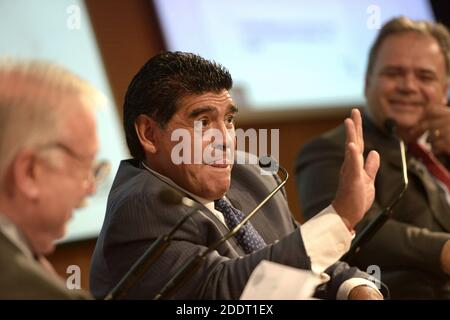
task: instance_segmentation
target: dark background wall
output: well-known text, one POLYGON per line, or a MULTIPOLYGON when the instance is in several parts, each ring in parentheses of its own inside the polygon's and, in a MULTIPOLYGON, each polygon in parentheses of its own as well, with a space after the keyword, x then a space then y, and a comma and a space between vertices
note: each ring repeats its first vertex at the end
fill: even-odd
MULTIPOLYGON (((153 55, 164 49, 164 43, 152 5, 150 0, 115 1, 101 0, 87 0, 86 2, 106 70, 117 105, 119 114, 122 115, 122 108, 123 98, 130 80, 140 67, 153 55)), ((288 169, 291 177, 286 186, 290 207, 297 219, 302 221, 301 214, 295 189, 295 181, 293 171, 294 160, 298 151, 306 140, 338 125, 343 121, 343 117, 336 116, 326 119, 311 118, 261 123, 246 123, 243 129, 252 128, 280 129, 280 163, 288 169)), ((81 283, 83 288, 89 289, 88 283, 90 266, 90 260, 95 244, 95 239, 58 246, 54 254, 49 257, 58 273, 65 279, 69 276, 66 272, 68 265, 78 265, 81 269, 81 283)))

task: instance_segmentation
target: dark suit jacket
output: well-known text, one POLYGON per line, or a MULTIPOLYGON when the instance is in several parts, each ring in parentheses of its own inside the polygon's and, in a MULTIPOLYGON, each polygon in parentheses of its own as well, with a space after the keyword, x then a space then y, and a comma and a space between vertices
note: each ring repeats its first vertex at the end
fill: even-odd
MULTIPOLYGON (((450 210, 434 183, 430 183, 423 179, 423 173, 408 160, 409 187, 394 212, 393 216, 351 262, 364 270, 370 265, 379 265, 381 269, 381 279, 390 288, 392 298, 450 298, 450 279, 440 270, 440 255, 443 244, 450 239, 450 210)), ((296 160, 296 176, 302 211, 306 219, 313 217, 334 198, 338 183, 339 171, 344 158, 345 132, 344 126, 342 125, 306 144, 296 160)), ((363 118, 365 147, 365 156, 371 150, 377 150, 381 156, 381 166, 376 178, 376 195, 374 204, 367 215, 357 227, 358 232, 370 221, 398 194, 402 183, 401 161, 398 142, 374 126, 365 114, 363 118)), ((446 159, 441 159, 448 169, 450 161, 446 159)))
MULTIPOLYGON (((109 195, 105 220, 93 256, 90 281, 90 289, 96 297, 103 297, 113 288, 130 267, 157 237, 168 233, 179 220, 192 210, 186 207, 165 205, 159 198, 160 191, 170 187, 132 160, 122 161, 109 195)), ((301 235, 294 222, 283 194, 278 192, 250 221, 269 245, 262 250, 246 255, 232 237, 215 251, 208 255, 200 268, 171 298, 180 299, 238 299, 251 273, 261 260, 268 260, 303 269, 310 269, 310 260, 305 250, 301 235)), ((204 206, 202 212, 192 216, 176 233, 174 241, 158 260, 148 271, 135 287, 130 290, 125 298, 134 299, 152 299, 169 279, 189 258, 205 249, 226 234, 229 230, 204 206)), ((232 172, 232 184, 227 196, 234 206, 247 214, 276 186, 275 178, 261 175, 258 168, 250 165, 234 165, 232 172)), ((334 279, 327 284, 326 293, 334 297, 340 284, 352 276, 366 276, 355 268, 350 268, 345 264, 340 263, 329 270, 334 279)))
POLYGON ((8 239, 0 231, 0 264, 1 268, 0 275, 0 299, 87 299, 88 295, 82 291, 78 290, 68 290, 62 280, 44 270, 41 265, 26 256, 8 239))

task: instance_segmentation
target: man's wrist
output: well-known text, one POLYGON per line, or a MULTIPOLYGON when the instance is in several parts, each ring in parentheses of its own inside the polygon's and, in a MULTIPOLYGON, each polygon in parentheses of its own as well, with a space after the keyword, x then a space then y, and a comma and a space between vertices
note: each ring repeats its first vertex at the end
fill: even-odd
POLYGON ((353 234, 355 233, 354 226, 348 219, 341 215, 342 211, 343 210, 338 207, 340 206, 337 206, 335 201, 332 202, 332 207, 333 207, 335 211, 339 216, 349 231, 349 232, 353 234))

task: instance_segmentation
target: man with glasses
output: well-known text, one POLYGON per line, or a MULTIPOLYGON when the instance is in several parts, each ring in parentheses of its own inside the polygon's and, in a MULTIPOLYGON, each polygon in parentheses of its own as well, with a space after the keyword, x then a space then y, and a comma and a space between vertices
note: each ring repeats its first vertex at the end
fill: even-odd
POLYGON ((1 267, 0 280, 0 299, 66 299, 85 298, 89 296, 81 291, 69 291, 53 270, 50 264, 44 257, 55 249, 54 241, 64 236, 67 223, 71 217, 74 209, 82 205, 84 199, 95 191, 95 179, 102 171, 103 165, 98 166, 94 163, 98 147, 93 106, 98 103, 101 96, 95 89, 68 71, 58 66, 43 61, 15 61, 7 59, 0 61, 0 263, 1 267))

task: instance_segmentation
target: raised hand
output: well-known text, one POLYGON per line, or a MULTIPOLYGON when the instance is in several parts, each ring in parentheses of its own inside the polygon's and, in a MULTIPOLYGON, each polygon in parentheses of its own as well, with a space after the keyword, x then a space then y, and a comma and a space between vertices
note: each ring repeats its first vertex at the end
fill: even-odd
POLYGON ((332 204, 337 213, 340 215, 349 230, 353 230, 354 226, 360 221, 371 206, 374 200, 375 192, 374 181, 379 167, 380 161, 379 155, 375 150, 369 153, 365 162, 363 154, 364 150, 364 145, 361 114, 358 109, 353 109, 351 113, 351 117, 345 120, 346 135, 345 156, 344 161, 341 167, 339 183, 335 198, 332 204))

